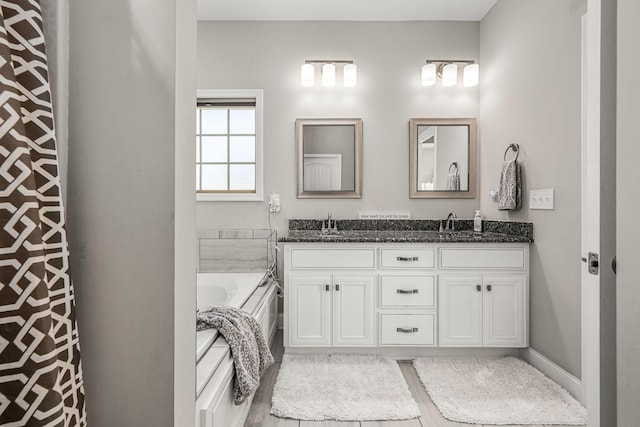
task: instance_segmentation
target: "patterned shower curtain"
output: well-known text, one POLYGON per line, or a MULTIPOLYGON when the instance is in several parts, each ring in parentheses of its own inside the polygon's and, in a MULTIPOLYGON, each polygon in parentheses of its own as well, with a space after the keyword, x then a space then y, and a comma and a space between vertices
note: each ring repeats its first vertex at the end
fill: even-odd
POLYGON ((86 426, 83 381, 76 324, 73 289, 69 275, 68 248, 61 197, 53 116, 40 6, 37 0, 0 0, 0 327, 0 426, 86 426))

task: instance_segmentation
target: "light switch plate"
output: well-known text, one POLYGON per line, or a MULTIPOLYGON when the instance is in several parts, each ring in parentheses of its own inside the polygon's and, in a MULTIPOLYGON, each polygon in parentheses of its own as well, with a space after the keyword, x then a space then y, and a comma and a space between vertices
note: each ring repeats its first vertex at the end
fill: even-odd
POLYGON ((542 210, 554 210, 554 189, 550 188, 551 189, 537 189, 529 191, 529 210, 535 210, 539 209, 542 210))

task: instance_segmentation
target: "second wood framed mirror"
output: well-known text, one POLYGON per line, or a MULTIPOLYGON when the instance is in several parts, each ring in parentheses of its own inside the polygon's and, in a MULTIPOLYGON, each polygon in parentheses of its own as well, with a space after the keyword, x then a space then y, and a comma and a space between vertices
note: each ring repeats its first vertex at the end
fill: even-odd
POLYGON ((410 198, 475 198, 477 173, 476 166, 476 118, 411 118, 410 126, 410 198))

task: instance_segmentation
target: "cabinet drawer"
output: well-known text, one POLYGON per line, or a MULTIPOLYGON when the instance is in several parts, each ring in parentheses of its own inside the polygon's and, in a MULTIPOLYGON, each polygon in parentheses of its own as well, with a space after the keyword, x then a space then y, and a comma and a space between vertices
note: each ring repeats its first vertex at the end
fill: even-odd
POLYGON ((525 251, 523 248, 503 249, 473 249, 457 248, 455 249, 441 249, 440 256, 441 268, 460 269, 525 269, 525 251))
POLYGON ((375 251, 372 247, 371 249, 291 249, 291 268, 349 268, 360 269, 365 268, 369 269, 375 267, 375 251))
POLYGON ((381 268, 434 268, 434 250, 430 249, 381 249, 381 268))
POLYGON ((435 288, 433 276, 381 276, 380 306, 385 307, 425 307, 430 308, 435 307, 435 288))
POLYGON ((415 315, 411 314, 401 315, 381 314, 380 319, 381 334, 380 345, 435 345, 435 314, 425 314, 415 315))

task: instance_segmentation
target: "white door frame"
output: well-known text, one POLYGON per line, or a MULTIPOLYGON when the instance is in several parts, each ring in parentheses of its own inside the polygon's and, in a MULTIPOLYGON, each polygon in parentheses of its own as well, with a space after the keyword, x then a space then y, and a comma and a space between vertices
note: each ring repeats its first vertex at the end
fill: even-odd
POLYGON ((586 258, 588 251, 599 255, 599 272, 595 275, 587 273, 588 263, 582 264, 582 368, 583 402, 587 408, 587 423, 588 427, 611 426, 616 425, 616 373, 615 276, 611 268, 611 262, 615 253, 615 242, 616 190, 615 184, 616 118, 616 45, 615 32, 616 24, 616 3, 600 0, 588 0, 588 12, 583 21, 583 89, 582 163, 583 167, 582 192, 582 256, 586 258))
MULTIPOLYGON (((586 257, 588 252, 599 252, 599 193, 600 96, 600 0, 588 0, 588 13, 582 17, 582 171, 582 239, 581 248, 582 256, 586 257)), ((598 277, 588 273, 585 264, 581 268, 581 314, 582 336, 581 350, 582 370, 582 399, 587 409, 588 427, 599 427, 600 389, 600 360, 599 356, 600 340, 599 313, 600 315, 599 286, 598 277)))

